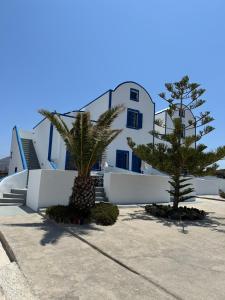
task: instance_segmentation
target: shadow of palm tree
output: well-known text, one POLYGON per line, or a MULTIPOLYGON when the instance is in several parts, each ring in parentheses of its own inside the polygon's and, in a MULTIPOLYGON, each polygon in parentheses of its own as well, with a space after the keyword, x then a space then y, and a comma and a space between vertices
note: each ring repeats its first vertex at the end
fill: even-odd
POLYGON ((176 220, 167 219, 159 218, 154 217, 145 212, 145 210, 140 210, 140 209, 126 215, 122 220, 123 221, 141 220, 146 221, 153 221, 159 223, 160 223, 164 226, 170 227, 175 226, 179 228, 179 232, 186 234, 189 232, 187 227, 203 227, 211 229, 213 231, 219 232, 221 233, 225 233, 225 217, 215 216, 215 212, 209 212, 207 213, 207 217, 203 220, 190 221, 176 220))
POLYGON ((39 230, 43 231, 43 236, 40 241, 40 245, 44 246, 48 244, 56 244, 59 240, 61 238, 67 236, 71 236, 71 233, 79 235, 87 235, 93 230, 102 231, 102 229, 98 228, 93 224, 83 225, 59 224, 58 224, 50 220, 43 219, 42 221, 34 223, 22 223, 4 224, 5 226, 35 228, 39 230))

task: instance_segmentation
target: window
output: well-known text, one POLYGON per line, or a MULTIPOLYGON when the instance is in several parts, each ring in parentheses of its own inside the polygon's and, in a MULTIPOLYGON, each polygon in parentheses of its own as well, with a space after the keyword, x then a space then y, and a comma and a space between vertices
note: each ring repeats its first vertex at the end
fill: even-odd
POLYGON ((128 107, 127 114, 127 128, 137 129, 141 129, 142 128, 142 124, 143 114, 141 113, 137 110, 129 109, 128 107))
POLYGON ((184 118, 185 116, 185 109, 182 108, 182 110, 180 107, 179 112, 179 116, 184 118))
POLYGON ((129 170, 129 151, 121 150, 117 150, 116 153, 116 167, 129 170))
POLYGON ((181 138, 185 138, 185 124, 182 124, 182 127, 181 138))
POLYGON ((131 88, 130 91, 130 100, 137 101, 138 103, 139 99, 139 91, 135 89, 131 88))

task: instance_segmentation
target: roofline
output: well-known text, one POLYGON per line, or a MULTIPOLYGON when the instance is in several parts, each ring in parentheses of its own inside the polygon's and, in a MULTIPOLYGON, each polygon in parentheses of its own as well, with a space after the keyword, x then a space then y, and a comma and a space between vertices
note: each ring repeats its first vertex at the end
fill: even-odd
MULTIPOLYGON (((100 98, 109 92, 110 92, 110 89, 108 90, 107 91, 103 93, 99 96, 93 100, 91 101, 87 104, 85 106, 81 107, 79 111, 80 111, 86 107, 100 98)), ((74 112, 76 111, 71 111, 74 112)))
MULTIPOLYGON (((182 105, 187 108, 187 111, 188 109, 191 113, 194 119, 195 119, 195 117, 192 111, 187 105, 183 104, 182 105)), ((166 112, 169 108, 168 107, 166 108, 161 110, 155 113, 155 114, 159 114, 163 112, 166 112)), ((177 104, 179 104, 178 102, 177 104)))
MULTIPOLYGON (((68 116, 69 113, 75 112, 79 112, 86 107, 100 98, 106 94, 110 92, 114 91, 122 85, 128 83, 130 83, 138 85, 140 87, 146 92, 150 99, 153 104, 155 105, 155 103, 152 99, 148 91, 140 84, 134 81, 125 81, 121 83, 114 88, 114 90, 110 89, 106 91, 96 98, 88 103, 88 104, 85 105, 78 110, 73 110, 60 115, 68 116)), ((34 129, 42 123, 46 118, 43 118, 41 121, 36 124, 33 128, 34 129)))
POLYGON ((166 109, 163 109, 155 113, 155 115, 159 114, 163 112, 165 112, 169 109, 168 108, 164 108, 166 109))
POLYGON ((116 88, 112 91, 114 91, 122 85, 128 83, 136 84, 137 85, 145 91, 149 97, 152 103, 155 104, 155 103, 152 99, 148 91, 140 84, 134 81, 125 81, 116 86, 116 88))
MULTIPOLYGON (((66 113, 63 114, 61 113, 54 112, 54 114, 58 114, 57 115, 66 117, 76 119, 76 116, 71 116, 66 113)), ((38 124, 33 127, 33 129, 34 129, 40 125, 46 118, 45 116, 38 124)), ((89 120, 92 122, 98 122, 95 120, 89 120)), ((81 113, 83 112, 81 111, 75 111, 81 113)))

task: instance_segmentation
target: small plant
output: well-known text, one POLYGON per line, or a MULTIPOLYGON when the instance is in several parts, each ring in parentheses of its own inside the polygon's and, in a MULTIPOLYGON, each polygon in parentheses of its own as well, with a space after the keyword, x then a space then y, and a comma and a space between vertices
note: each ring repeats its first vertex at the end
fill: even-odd
POLYGON ((145 207, 145 211, 149 214, 156 217, 160 218, 164 218, 174 220, 188 220, 192 221, 197 220, 201 220, 205 218, 206 216, 206 212, 202 210, 200 210, 196 208, 189 208, 185 206, 181 207, 181 206, 176 209, 169 205, 161 205, 154 204, 150 205, 146 205, 145 207))
POLYGON ((107 226, 108 225, 113 225, 116 221, 118 217, 119 213, 119 210, 117 206, 110 203, 99 203, 95 205, 95 207, 91 209, 91 216, 92 220, 96 222, 96 224, 107 226))
POLYGON ((220 197, 225 199, 225 192, 221 190, 219 190, 219 193, 220 197))
POLYGON ((80 225, 89 223, 93 221, 97 224, 102 225, 111 225, 115 223, 119 214, 119 210, 117 206, 110 203, 97 203, 92 209, 84 211, 78 211, 77 208, 71 205, 67 206, 60 205, 52 206, 46 209, 46 214, 49 218, 54 220, 58 223, 65 223, 80 224, 80 225))

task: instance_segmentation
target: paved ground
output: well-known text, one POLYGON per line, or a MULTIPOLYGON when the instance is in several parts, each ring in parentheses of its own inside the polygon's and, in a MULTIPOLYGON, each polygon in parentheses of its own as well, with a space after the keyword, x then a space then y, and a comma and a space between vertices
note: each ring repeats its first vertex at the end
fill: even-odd
POLYGON ((142 208, 120 208, 120 219, 114 226, 104 227, 94 225, 85 227, 77 226, 62 228, 44 220, 37 214, 21 212, 11 216, 7 209, 0 209, 0 229, 4 234, 15 253, 20 267, 37 296, 41 299, 80 299, 171 299, 225 300, 225 294, 225 202, 199 199, 196 203, 190 204, 210 212, 209 217, 206 221, 193 224, 172 223, 156 220, 145 214, 142 208), (70 235, 68 229, 84 241, 70 235), (95 247, 99 248, 103 253, 98 252, 95 247))
POLYGON ((1 242, 0 244, 0 300, 32 300, 36 299, 31 291, 26 279, 22 273, 18 266, 15 262, 10 262, 10 261, 4 249, 3 248, 1 242))

